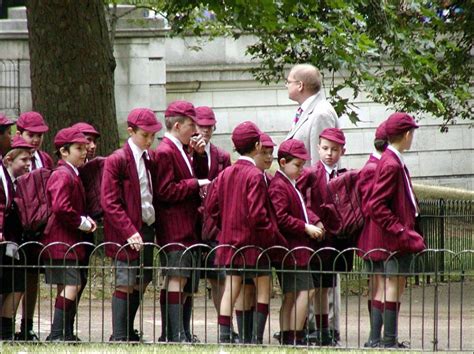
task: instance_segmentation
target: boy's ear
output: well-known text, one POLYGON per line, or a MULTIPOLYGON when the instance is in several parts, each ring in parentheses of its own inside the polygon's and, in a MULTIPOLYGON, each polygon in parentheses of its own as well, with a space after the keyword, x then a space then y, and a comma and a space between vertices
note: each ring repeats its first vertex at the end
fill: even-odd
POLYGON ((63 156, 67 156, 68 152, 64 147, 61 147, 59 150, 59 151, 62 157, 63 156))
POLYGON ((343 156, 345 154, 346 150, 343 146, 341 156, 343 156))
POLYGON ((129 135, 130 136, 131 136, 133 132, 133 128, 131 127, 127 127, 127 131, 129 135))
POLYGON ((282 158, 278 160, 279 165, 280 167, 284 167, 286 164, 286 159, 284 158, 282 158))

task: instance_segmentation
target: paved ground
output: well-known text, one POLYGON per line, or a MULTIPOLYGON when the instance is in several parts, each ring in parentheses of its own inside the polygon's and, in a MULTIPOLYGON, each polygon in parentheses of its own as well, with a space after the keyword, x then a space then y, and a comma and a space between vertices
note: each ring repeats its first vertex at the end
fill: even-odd
MULTIPOLYGON (((418 349, 433 350, 436 337, 438 350, 474 350, 474 280, 461 283, 444 283, 438 287, 433 286, 415 287, 407 289, 401 311, 399 334, 400 340, 411 342, 411 348, 418 349)), ((350 348, 361 347, 367 338, 369 329, 366 298, 352 295, 343 298, 341 325, 342 339, 340 346, 350 348)), ((80 304, 78 335, 84 341, 101 342, 109 339, 111 328, 111 316, 110 301, 108 297, 103 303, 101 299, 85 300, 80 304)), ((194 332, 202 342, 215 343, 217 335, 217 317, 210 301, 201 292, 195 299, 195 307, 193 320, 194 332)), ((153 300, 153 294, 148 294, 143 312, 143 330, 145 340, 154 341, 159 337, 161 330, 158 296, 153 300)), ((270 319, 266 333, 266 341, 276 345, 277 343, 270 335, 279 329, 278 320, 279 298, 273 298, 271 304, 271 310, 270 319)), ((49 299, 43 299, 39 319, 41 337, 45 339, 50 327, 50 313, 51 303, 49 299)))

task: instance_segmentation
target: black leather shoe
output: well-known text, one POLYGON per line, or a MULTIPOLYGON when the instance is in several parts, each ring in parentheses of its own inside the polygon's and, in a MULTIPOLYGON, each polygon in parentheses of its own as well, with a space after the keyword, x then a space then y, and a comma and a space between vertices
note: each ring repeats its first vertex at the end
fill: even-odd
POLYGON ((32 330, 29 330, 25 332, 22 331, 15 333, 15 340, 20 341, 32 341, 36 342, 39 341, 39 338, 36 333, 32 330))
POLYGON ((380 340, 374 341, 370 340, 366 342, 365 341, 364 346, 366 348, 377 348, 381 346, 380 340))

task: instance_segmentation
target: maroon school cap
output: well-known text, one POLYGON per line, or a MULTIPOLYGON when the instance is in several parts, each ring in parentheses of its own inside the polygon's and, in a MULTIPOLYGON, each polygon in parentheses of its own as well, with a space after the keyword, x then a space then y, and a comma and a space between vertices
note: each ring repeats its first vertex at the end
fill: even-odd
POLYGON ((85 122, 79 122, 71 126, 74 128, 76 128, 80 130, 83 134, 87 134, 92 135, 99 137, 100 135, 100 133, 91 125, 85 122))
POLYGON ((17 121, 17 128, 23 131, 25 130, 34 133, 46 133, 49 129, 40 113, 32 111, 22 113, 17 121))
POLYGON ((54 139, 54 144, 57 150, 66 144, 78 143, 87 145, 88 141, 83 133, 78 129, 73 127, 70 127, 59 130, 54 139))
POLYGON ((15 135, 12 140, 11 149, 21 148, 28 149, 33 149, 34 147, 34 146, 28 143, 24 138, 19 135, 15 135))
POLYGON ((386 130, 386 121, 383 121, 377 128, 375 134, 375 139, 378 140, 385 140, 385 142, 388 138, 386 130))
POLYGON ((341 145, 345 145, 345 138, 344 134, 342 130, 338 128, 325 128, 321 133, 319 137, 322 138, 335 142, 341 145))
POLYGON ((262 133, 258 127, 254 123, 250 121, 246 121, 241 123, 235 127, 232 133, 231 137, 234 144, 235 148, 240 149, 238 148, 243 148, 253 143, 259 142, 261 137, 262 133))
POLYGON ((215 115, 213 111, 210 107, 205 106, 201 106, 195 108, 196 121, 199 126, 214 126, 216 123, 215 115))
POLYGON ((5 116, 4 114, 0 113, 0 126, 10 126, 15 124, 15 122, 5 116))
POLYGON ((289 139, 283 142, 282 142, 280 146, 278 151, 278 155, 283 154, 287 154, 292 156, 296 158, 299 158, 306 161, 310 159, 310 157, 306 148, 303 142, 299 140, 295 139, 289 139))
POLYGON ((263 147, 270 148, 274 148, 272 147, 276 146, 276 145, 268 134, 264 133, 262 133, 260 137, 260 141, 263 147))
POLYGON ((155 114, 151 109, 145 108, 134 108, 129 114, 127 120, 128 123, 141 129, 147 132, 156 133, 162 129, 162 124, 158 120, 155 114))
POLYGON ((197 122, 196 117, 196 113, 195 108, 192 103, 191 103, 187 101, 179 100, 173 102, 169 104, 165 112, 165 118, 172 117, 182 116, 191 118, 193 121, 197 122))
POLYGON ((413 117, 406 113, 402 112, 396 112, 391 114, 386 121, 386 126, 385 126, 387 137, 394 136, 401 134, 414 128, 418 128, 419 127, 416 123, 413 117))

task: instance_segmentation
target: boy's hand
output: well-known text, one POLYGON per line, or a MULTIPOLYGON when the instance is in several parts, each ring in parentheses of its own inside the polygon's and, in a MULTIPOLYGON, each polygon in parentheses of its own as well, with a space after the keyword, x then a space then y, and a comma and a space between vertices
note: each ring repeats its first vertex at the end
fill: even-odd
POLYGON ((3 238, 3 234, 4 233, 0 232, 0 241, 1 241, 5 240, 3 238))
POLYGON ((317 240, 322 238, 323 236, 323 229, 320 228, 314 225, 308 224, 306 224, 305 227, 305 231, 310 237, 311 238, 317 240))
POLYGON ((207 186, 207 185, 211 183, 212 182, 208 179, 198 179, 199 188, 200 187, 207 186))
POLYGON ((143 241, 141 235, 137 232, 127 239, 127 241, 130 245, 130 246, 133 250, 140 251, 143 245, 143 241))
POLYGON ((202 136, 202 135, 199 134, 199 135, 192 137, 189 144, 190 147, 199 154, 203 154, 205 151, 206 142, 205 141, 202 136))
POLYGON ((87 220, 91 223, 91 227, 87 233, 92 233, 97 229, 97 225, 96 223, 91 217, 87 216, 87 220))

